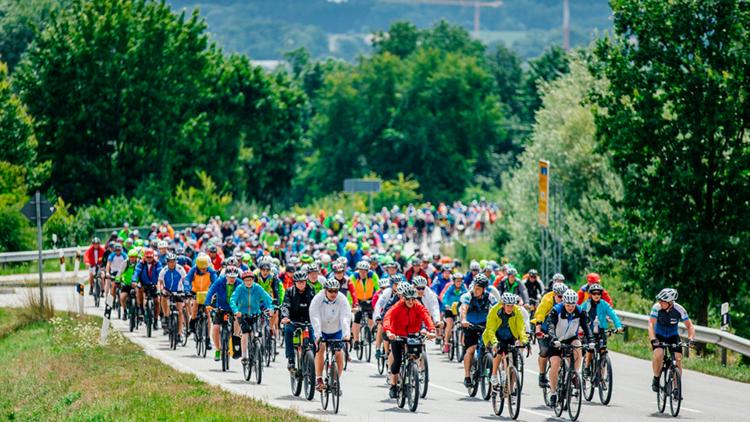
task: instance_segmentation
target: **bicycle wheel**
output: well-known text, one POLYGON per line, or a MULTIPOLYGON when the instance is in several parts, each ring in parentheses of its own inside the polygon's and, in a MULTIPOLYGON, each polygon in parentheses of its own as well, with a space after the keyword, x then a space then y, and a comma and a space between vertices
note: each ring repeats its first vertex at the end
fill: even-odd
POLYGON ((253 344, 254 353, 255 353, 254 359, 255 363, 256 379, 256 384, 261 384, 262 380, 263 364, 263 358, 260 341, 255 340, 253 344))
POLYGON ((254 363, 251 359, 247 361, 242 364, 243 374, 244 379, 249 382, 251 378, 252 374, 252 368, 254 363))
POLYGON ((420 391, 420 397, 425 398, 427 394, 429 383, 429 371, 428 356, 425 350, 421 355, 421 366, 419 371, 420 391))
POLYGON ((677 417, 679 413, 681 405, 682 398, 681 387, 681 376, 679 371, 674 367, 670 372, 669 380, 671 381, 671 390, 669 396, 670 411, 673 417, 677 417))
POLYGON ((491 396, 492 409, 495 415, 500 416, 504 408, 505 401, 502 392, 502 388, 498 391, 492 391, 491 396))
POLYGON ((153 321, 152 307, 147 305, 145 310, 144 321, 146 325, 146 331, 147 337, 151 337, 152 333, 153 321))
POLYGON ((596 373, 596 362, 597 358, 595 354, 587 365, 584 363, 585 368, 584 372, 588 372, 588 376, 584 374, 582 378, 584 400, 591 401, 594 395, 594 391, 596 387, 597 374, 596 373))
POLYGON ((515 367, 511 367, 509 373, 509 378, 506 382, 508 389, 508 409, 510 417, 515 420, 519 415, 521 403, 522 386, 520 383, 520 378, 518 370, 515 367))
POLYGON ((276 337, 272 337, 271 339, 272 349, 271 358, 272 356, 272 361, 275 362, 276 361, 277 349, 277 342, 276 337))
POLYGON ((168 325, 168 329, 170 344, 170 349, 175 350, 177 346, 178 328, 176 319, 178 318, 175 314, 171 314, 168 320, 167 319, 168 325))
POLYGON ((136 324, 137 317, 135 307, 131 306, 129 306, 128 311, 129 327, 129 331, 132 332, 134 331, 136 324))
POLYGON ((449 361, 452 361, 457 353, 456 348, 457 350, 457 345, 455 341, 455 335, 452 335, 451 339, 449 343, 449 349, 448 353, 449 361))
POLYGON ((482 397, 483 400, 489 400, 492 387, 490 380, 492 368, 492 356, 488 353, 484 353, 481 358, 480 373, 480 381, 482 397))
POLYGON ((95 307, 99 307, 100 305, 101 287, 98 279, 95 278, 94 283, 94 287, 93 291, 94 295, 94 299, 95 307))
POLYGON ((188 327, 189 329, 189 317, 187 313, 187 311, 183 305, 182 315, 183 319, 183 323, 181 333, 182 337, 181 346, 185 348, 188 342, 189 332, 188 327))
POLYGON ((346 343, 345 342, 343 347, 342 347, 344 355, 344 360, 343 369, 345 372, 348 368, 348 363, 350 354, 346 343))
POLYGON ((304 368, 302 364, 302 356, 299 350, 295 350, 294 356, 295 358, 295 369, 290 372, 290 382, 292 394, 295 396, 299 396, 301 393, 303 384, 303 380, 304 368))
POLYGON ((372 334, 371 330, 369 326, 365 325, 364 336, 364 341, 362 346, 365 348, 364 353, 367 363, 371 362, 372 348, 372 334))
POLYGON ((562 415, 564 409, 565 395, 565 391, 567 371, 567 365, 565 360, 563 359, 560 365, 560 368, 558 372, 558 387, 556 392, 557 394, 557 400, 555 404, 554 411, 556 416, 559 417, 562 415))
POLYGON ((384 348, 383 350, 382 345, 380 349, 381 351, 381 357, 376 359, 377 361, 377 370, 380 375, 384 374, 386 360, 384 354, 385 356, 384 348))
POLYGON ((222 371, 227 371, 229 368, 229 336, 228 329, 224 326, 222 326, 221 331, 221 349, 220 356, 221 354, 222 371))
POLYGON ((663 368, 659 378, 659 386, 656 393, 657 395, 657 409, 659 413, 663 413, 666 407, 667 395, 667 372, 663 368))
POLYGON ((612 393, 613 383, 612 365, 608 354, 604 354, 604 356, 600 358, 599 390, 599 396, 602 404, 606 405, 610 402, 612 393))
POLYGON ((407 368, 407 373, 409 373, 409 383, 405 386, 407 386, 407 400, 409 404, 409 409, 411 412, 415 412, 418 406, 420 395, 420 383, 419 370, 417 365, 415 361, 411 361, 407 368))
POLYGON ((265 360, 265 366, 270 368, 271 358, 272 354, 274 353, 272 349, 272 344, 270 334, 271 333, 265 332, 267 335, 263 340, 264 345, 263 350, 263 356, 265 360))
POLYGON ((334 413, 338 413, 339 408, 340 396, 340 382, 338 372, 337 364, 335 359, 330 366, 329 385, 333 409, 334 413))
MULTIPOLYGON (((326 410, 328 406, 330 395, 330 391, 328 387, 328 383, 329 381, 326 373, 326 379, 324 379, 324 387, 323 391, 320 392, 320 397, 321 405, 323 410, 326 410)), ((327 372, 327 369, 324 363, 324 371, 327 372)))
POLYGON ((400 371, 399 388, 399 394, 397 402, 399 408, 403 408, 406 404, 407 396, 406 392, 407 390, 407 385, 409 382, 409 377, 410 373, 407 371, 404 363, 403 363, 400 371))
POLYGON ((545 369, 545 379, 548 380, 544 383, 544 387, 542 389, 543 398, 546 406, 550 407, 550 403, 549 398, 551 394, 550 386, 549 381, 549 373, 550 369, 549 360, 546 362, 545 369))
POLYGON ((315 390, 315 380, 314 359, 313 354, 311 350, 307 350, 304 355, 303 358, 302 368, 303 372, 303 381, 305 393, 305 398, 309 401, 314 398, 315 390))
POLYGON ((567 399, 566 400, 566 405, 568 412, 571 421, 576 421, 580 414, 582 390, 581 389, 581 383, 577 373, 575 371, 571 371, 570 375, 567 381, 566 392, 567 399))
POLYGON ((361 340, 363 333, 362 331, 360 334, 360 338, 361 339, 356 342, 356 354, 358 361, 362 361, 364 349, 364 347, 362 339, 361 340))
POLYGON ((514 362, 514 367, 516 368, 519 375, 519 384, 522 389, 524 385, 525 373, 524 369, 525 359, 522 351, 516 349, 515 354, 516 359, 514 362))

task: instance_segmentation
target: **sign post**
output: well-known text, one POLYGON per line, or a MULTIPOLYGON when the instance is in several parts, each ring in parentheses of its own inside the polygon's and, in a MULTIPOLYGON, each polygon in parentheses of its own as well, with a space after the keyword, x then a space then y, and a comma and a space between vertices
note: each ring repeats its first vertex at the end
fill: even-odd
MULTIPOLYGON (((721 304, 721 328, 720 326, 721 331, 728 331, 730 324, 729 307, 729 303, 725 302, 721 304)), ((723 366, 726 366, 727 360, 727 349, 722 347, 721 356, 721 362, 723 366)))
POLYGON ((539 160, 539 182, 538 205, 538 221, 541 226, 547 228, 549 225, 549 168, 550 164, 549 161, 543 160, 539 160))
POLYGON ((39 286, 40 298, 40 303, 44 304, 43 287, 43 274, 42 245, 42 226, 53 214, 55 210, 49 201, 36 190, 34 198, 25 204, 21 211, 29 220, 36 223, 37 231, 38 265, 39 286))
POLYGON ((373 199, 372 194, 375 193, 380 192, 381 188, 381 181, 378 179, 344 179, 344 192, 351 193, 368 193, 369 197, 369 211, 372 212, 373 204, 373 199))

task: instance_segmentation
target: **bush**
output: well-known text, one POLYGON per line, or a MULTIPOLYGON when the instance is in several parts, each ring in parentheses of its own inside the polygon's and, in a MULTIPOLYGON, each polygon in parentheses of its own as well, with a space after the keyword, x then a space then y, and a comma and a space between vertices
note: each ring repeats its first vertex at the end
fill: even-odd
POLYGON ((175 194, 169 199, 167 212, 172 220, 178 222, 190 222, 205 221, 211 216, 219 215, 224 219, 228 217, 227 213, 229 204, 232 202, 232 195, 227 193, 219 192, 215 183, 207 173, 203 170, 195 172, 198 178, 201 186, 198 188, 191 186, 186 188, 183 180, 177 186, 175 194))
POLYGON ((363 212, 367 211, 366 198, 365 194, 353 194, 340 192, 336 192, 314 200, 309 204, 304 206, 296 205, 292 207, 292 211, 296 214, 311 214, 316 215, 322 210, 330 215, 338 210, 342 210, 347 217, 351 217, 354 212, 363 212))
POLYGON ((34 234, 34 229, 30 227, 29 222, 20 211, 20 206, 0 208, 0 252, 17 251, 22 251, 35 249, 34 234))
POLYGON ((79 208, 75 216, 75 223, 78 227, 74 231, 75 235, 74 240, 79 242, 87 239, 94 234, 96 229, 116 227, 120 227, 124 222, 128 222, 132 226, 137 226, 149 224, 158 218, 153 209, 146 201, 140 198, 134 198, 130 199, 122 195, 118 196, 112 196, 102 200, 97 200, 97 204, 79 208))
POLYGON ((92 233, 86 225, 79 224, 79 220, 76 215, 71 214, 69 205, 60 196, 55 203, 55 212, 43 227, 45 248, 55 247, 67 247, 76 246, 87 242, 92 233), (57 236, 57 243, 53 245, 52 238, 53 233, 57 236))
POLYGON ((373 196, 373 206, 377 211, 383 207, 391 208, 394 205, 405 206, 411 203, 419 203, 422 199, 422 195, 418 193, 420 186, 419 182, 410 175, 405 177, 403 173, 399 173, 397 179, 384 181, 381 185, 381 191, 373 196))

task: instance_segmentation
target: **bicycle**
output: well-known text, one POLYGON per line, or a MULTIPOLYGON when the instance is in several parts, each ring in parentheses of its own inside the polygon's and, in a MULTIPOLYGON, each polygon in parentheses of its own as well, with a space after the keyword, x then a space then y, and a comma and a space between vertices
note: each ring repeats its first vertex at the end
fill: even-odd
POLYGON ((210 344, 209 328, 208 319, 205 310, 205 305, 199 304, 198 306, 195 327, 194 338, 196 345, 196 355, 205 358, 210 344))
POLYGON ((420 377, 418 361, 422 354, 424 344, 423 337, 420 333, 419 335, 410 335, 406 337, 396 337, 391 343, 399 341, 405 343, 406 347, 399 372, 399 392, 397 402, 399 408, 403 408, 408 400, 410 412, 415 412, 418 406, 420 395, 420 377))
POLYGON ((100 282, 101 275, 100 266, 95 264, 95 270, 93 278, 93 285, 94 283, 93 289, 94 303, 97 308, 100 306, 101 292, 102 294, 101 281, 100 282))
MULTIPOLYGON (((482 400, 489 400, 491 391, 489 384, 489 379, 492 367, 492 356, 490 351, 486 350, 483 342, 480 336, 470 368, 469 377, 471 381, 471 385, 467 389, 470 397, 475 397, 481 385, 482 400)), ((469 326, 463 329, 468 330, 483 331, 485 327, 480 325, 469 324, 469 326)))
POLYGON ((673 352, 673 348, 678 348, 690 347, 690 343, 681 342, 674 344, 660 343, 656 345, 664 348, 664 356, 661 370, 659 376, 659 387, 657 391, 657 408, 659 413, 663 413, 666 407, 667 398, 669 398, 670 412, 673 417, 677 417, 681 407, 682 396, 681 381, 681 372, 678 368, 673 352))
POLYGON ((276 341, 271 334, 270 327, 270 320, 265 313, 261 313, 259 324, 259 333, 257 334, 260 338, 261 348, 261 356, 265 363, 265 367, 270 367, 271 360, 275 361, 275 357, 276 341))
POLYGON ((138 309, 136 295, 136 290, 134 286, 132 286, 128 294, 127 304, 127 308, 126 312, 128 317, 129 323, 129 331, 132 332, 139 327, 140 323, 140 319, 138 317, 138 309))
MULTIPOLYGON (((527 344, 526 349, 526 356, 524 357, 523 351, 517 348, 512 348, 513 365, 518 371, 520 379, 520 385, 523 389, 525 375, 524 377, 525 358, 529 356, 531 352, 530 348, 530 344, 527 344)), ((529 338, 534 337, 529 334, 529 338)))
MULTIPOLYGON (((515 366, 513 359, 508 359, 508 355, 513 356, 517 354, 520 355, 519 348, 514 345, 508 345, 509 352, 502 355, 501 366, 498 370, 501 375, 501 380, 497 390, 493 389, 491 396, 492 408, 496 416, 500 416, 503 412, 504 404, 507 398, 509 415, 514 420, 518 418, 520 407, 523 384, 520 381, 519 371, 515 366)), ((497 350, 494 354, 497 355, 497 350)))
MULTIPOLYGON (((420 398, 426 398, 427 392, 429 385, 429 368, 428 355, 426 349, 426 345, 423 345, 423 349, 420 355, 419 360, 419 372, 420 398)), ((437 339, 441 337, 436 337, 437 339)))
POLYGON ((453 325, 451 338, 450 342, 449 357, 449 361, 455 358, 456 362, 460 362, 463 360, 463 356, 465 352, 463 349, 463 331, 460 326, 460 324, 457 320, 453 325))
MULTIPOLYGON (((378 349, 380 353, 376 353, 376 358, 377 368, 378 374, 383 375, 386 366, 387 358, 385 351, 384 344, 384 340, 378 349)), ((377 321, 376 324, 382 324, 382 321, 377 321)))
POLYGON ((569 417, 572 421, 576 421, 580 414, 582 390, 578 374, 575 369, 574 350, 584 347, 565 344, 561 344, 562 354, 560 367, 558 372, 557 401, 554 408, 555 414, 558 418, 562 415, 563 411, 567 409, 569 417))
POLYGON ((338 413, 340 400, 340 381, 338 371, 338 365, 336 359, 336 355, 337 350, 341 350, 343 341, 341 340, 325 340, 321 339, 320 343, 327 344, 325 358, 323 367, 324 377, 324 389, 320 394, 321 403, 323 410, 327 410, 330 398, 332 402, 334 413, 338 413))
POLYGON ((362 361, 364 356, 367 362, 371 362, 372 344, 373 339, 372 330, 369 324, 371 312, 367 311, 361 311, 362 315, 361 321, 363 322, 358 342, 357 340, 356 354, 358 360, 362 361))
POLYGON ((294 328, 293 341, 295 363, 294 368, 290 373, 290 382, 293 396, 300 396, 304 385, 305 397, 308 401, 313 399, 315 391, 315 375, 313 345, 312 344, 309 331, 311 327, 311 323, 300 323, 290 322, 294 328))
MULTIPOLYGON (((607 405, 611 399, 613 383, 613 377, 611 361, 607 352, 607 347, 604 341, 600 339, 600 344, 590 351, 592 355, 588 365, 584 364, 586 369, 582 376, 584 400, 589 401, 593 400, 594 390, 598 388, 600 401, 603 405, 607 405)), ((602 335, 608 335, 618 332, 614 329, 603 330, 602 335)))
POLYGON ((223 373, 229 369, 229 363, 230 343, 232 335, 232 331, 234 326, 234 318, 230 310, 223 313, 223 317, 221 321, 220 332, 220 345, 221 349, 220 354, 223 373))
MULTIPOLYGON (((256 384, 260 384, 262 380, 263 366, 263 335, 262 330, 265 325, 263 321, 262 317, 257 317, 252 332, 248 340, 248 358, 242 362, 243 368, 243 374, 246 381, 250 381, 252 374, 253 368, 255 369, 256 379, 256 384)), ((247 316, 243 315, 243 319, 247 316)))
POLYGON ((173 293, 168 293, 169 307, 169 314, 166 320, 168 327, 168 333, 171 350, 176 350, 177 345, 181 342, 179 338, 180 334, 179 329, 179 312, 177 308, 177 300, 183 297, 183 294, 171 292, 173 293))
POLYGON ((114 298, 112 306, 112 310, 117 311, 117 319, 122 319, 122 311, 119 298, 121 290, 120 283, 116 281, 116 273, 111 273, 105 275, 107 282, 107 294, 109 294, 110 287, 110 283, 115 283, 115 287, 114 298))
POLYGON ((146 297, 145 299, 144 322, 146 326, 146 335, 150 338, 152 334, 152 330, 157 328, 157 322, 155 317, 156 313, 156 303, 155 298, 160 296, 160 292, 156 291, 156 287, 152 285, 152 289, 149 289, 149 291, 144 293, 146 297))

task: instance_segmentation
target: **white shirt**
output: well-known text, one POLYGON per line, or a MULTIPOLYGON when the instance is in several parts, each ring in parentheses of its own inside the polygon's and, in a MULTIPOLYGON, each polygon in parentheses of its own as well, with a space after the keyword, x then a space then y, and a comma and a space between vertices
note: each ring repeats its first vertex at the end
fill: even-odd
POLYGON ((433 320, 433 323, 437 324, 440 320, 440 310, 439 305, 438 298, 434 291, 428 287, 424 290, 424 294, 421 300, 422 304, 426 307, 429 313, 433 320))
POLYGON ((352 317, 351 309, 347 298, 340 291, 334 301, 329 301, 326 296, 326 290, 321 290, 312 300, 309 307, 309 314, 316 341, 321 338, 322 333, 333 334, 342 331, 342 337, 345 338, 349 336, 352 317))
POLYGON ((373 311, 373 319, 377 319, 381 318, 383 311, 384 307, 388 304, 393 294, 392 289, 390 287, 386 289, 379 295, 373 311))

